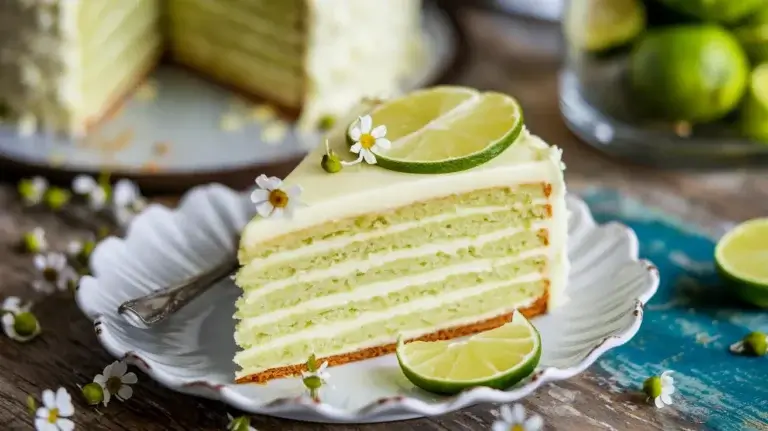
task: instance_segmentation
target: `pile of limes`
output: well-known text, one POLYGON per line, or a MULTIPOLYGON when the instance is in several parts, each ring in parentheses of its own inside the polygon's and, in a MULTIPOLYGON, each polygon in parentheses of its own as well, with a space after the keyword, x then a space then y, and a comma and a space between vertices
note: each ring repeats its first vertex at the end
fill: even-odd
POLYGON ((572 2, 564 24, 565 34, 571 46, 588 53, 598 55, 619 49, 629 53, 627 82, 635 105, 645 116, 675 122, 706 123, 727 118, 735 120, 742 133, 751 138, 768 142, 768 0, 581 0, 572 2))

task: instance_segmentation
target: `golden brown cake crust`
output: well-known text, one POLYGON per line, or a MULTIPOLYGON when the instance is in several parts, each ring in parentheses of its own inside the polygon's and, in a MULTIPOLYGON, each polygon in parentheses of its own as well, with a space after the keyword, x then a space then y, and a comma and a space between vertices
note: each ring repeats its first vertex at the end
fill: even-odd
MULTIPOLYGON (((513 313, 507 313, 496 317, 468 325, 440 330, 409 341, 433 341, 446 340, 466 336, 485 331, 501 326, 511 320, 513 313)), ((394 352, 396 348, 396 343, 368 348, 354 352, 340 355, 318 358, 318 363, 327 362, 329 366, 333 366, 373 358, 394 352)), ((262 384, 274 379, 297 375, 306 370, 306 366, 302 364, 280 367, 266 370, 260 373, 253 374, 236 379, 236 383, 258 383, 262 384)), ((519 310, 527 319, 546 313, 547 307, 549 292, 548 285, 545 293, 531 305, 519 310)))

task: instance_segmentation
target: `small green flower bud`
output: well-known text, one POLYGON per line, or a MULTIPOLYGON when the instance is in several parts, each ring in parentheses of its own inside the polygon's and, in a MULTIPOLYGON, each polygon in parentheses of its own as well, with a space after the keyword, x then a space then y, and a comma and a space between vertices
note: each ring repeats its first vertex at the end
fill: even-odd
POLYGON ((309 376, 304 378, 303 382, 306 387, 311 390, 316 390, 321 388, 323 383, 321 378, 320 377, 312 375, 309 376))
POLYGON ((33 336, 38 329, 38 322, 35 316, 30 312, 23 312, 18 314, 14 318, 14 329, 16 333, 20 336, 25 337, 33 336))
POLYGON ((103 402, 104 396, 104 392, 102 386, 95 382, 91 382, 82 387, 82 393, 88 405, 97 405, 103 402))
POLYGON ((655 398, 661 395, 662 390, 661 379, 659 376, 653 376, 647 379, 646 379, 643 385, 643 391, 647 396, 651 398, 655 398))
POLYGON ((240 416, 232 419, 227 427, 228 431, 249 431, 250 427, 250 418, 246 416, 240 416))
POLYGON ((321 166, 326 172, 331 173, 336 173, 342 170, 342 165, 340 160, 336 154, 331 151, 330 153, 324 155, 321 162, 321 166))
POLYGON ((24 234, 23 241, 23 247, 26 252, 33 253, 39 253, 45 250, 45 244, 43 244, 38 236, 35 232, 28 232, 24 234))
POLYGON ((72 196, 70 191, 61 188, 55 187, 50 187, 46 192, 43 199, 46 205, 50 208, 54 210, 58 210, 64 207, 71 199, 72 196))
POLYGON ((313 352, 309 357, 305 365, 307 368, 309 372, 313 372, 317 371, 318 367, 317 360, 316 361, 316 356, 313 352))
POLYGON ((318 128, 323 131, 325 131, 331 129, 334 125, 336 121, 335 117, 331 115, 326 115, 322 117, 321 117, 318 124, 318 128))
POLYGON ((764 356, 768 348, 768 337, 765 333, 759 332, 753 332, 745 336, 743 340, 742 340, 744 348, 744 353, 754 356, 764 356))
POLYGON ((36 414, 37 407, 37 403, 32 395, 28 395, 26 399, 26 404, 29 414, 34 415, 36 414))

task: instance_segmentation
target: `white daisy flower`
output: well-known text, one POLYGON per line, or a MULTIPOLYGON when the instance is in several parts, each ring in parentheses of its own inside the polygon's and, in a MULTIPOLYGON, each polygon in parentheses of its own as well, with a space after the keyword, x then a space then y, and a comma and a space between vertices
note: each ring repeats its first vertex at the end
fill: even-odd
POLYGON ((72 189, 76 194, 87 197, 89 205, 92 209, 97 211, 101 210, 105 207, 107 200, 107 194, 103 187, 92 177, 87 175, 79 175, 73 180, 72 189))
POLYGON ((542 429, 543 425, 543 419, 538 415, 534 414, 527 418, 524 407, 520 404, 515 404, 511 409, 508 405, 504 405, 497 411, 491 412, 500 419, 495 421, 492 426, 492 431, 538 431, 542 429))
POLYGON ((50 252, 46 254, 37 254, 34 258, 34 264, 40 275, 40 279, 36 280, 33 285, 36 290, 45 293, 50 293, 56 290, 66 290, 72 287, 72 283, 77 281, 77 274, 67 263, 66 257, 61 253, 50 252))
POLYGON ((26 342, 31 340, 41 333, 41 329, 39 323, 33 314, 30 313, 31 303, 22 303, 21 299, 17 297, 8 297, 3 301, 2 308, 2 325, 4 333, 10 338, 16 341, 22 342, 26 342))
POLYGON ((132 372, 127 372, 127 364, 122 361, 116 361, 105 367, 103 374, 99 374, 95 376, 93 381, 99 384, 103 389, 103 405, 106 406, 113 395, 120 401, 124 401, 130 398, 133 393, 133 389, 128 385, 137 383, 138 380, 136 374, 132 372))
POLYGON ((65 388, 61 387, 55 394, 52 390, 43 390, 42 399, 43 406, 39 407, 36 412, 35 427, 37 431, 70 431, 74 430, 75 426, 74 422, 69 418, 74 414, 74 407, 71 401, 71 398, 65 388))
POLYGON ((673 402, 671 396, 675 391, 674 380, 671 376, 672 371, 665 371, 659 376, 652 376, 645 381, 643 387, 643 391, 648 395, 649 399, 653 399, 654 403, 657 408, 661 408, 667 405, 671 405, 673 402))
POLYGON ((42 202, 49 185, 48 181, 44 178, 39 176, 32 177, 34 178, 21 180, 19 184, 19 192, 23 200, 26 205, 36 205, 42 202))
POLYGON ((375 153, 382 149, 385 150, 391 148, 391 142, 385 138, 387 131, 386 126, 382 125, 376 127, 372 129, 372 119, 370 115, 359 117, 358 123, 350 132, 350 137, 356 142, 351 146, 350 151, 359 155, 358 159, 352 163, 358 163, 363 160, 369 164, 377 164, 375 153))
POLYGON ((126 179, 122 179, 115 184, 113 189, 112 204, 112 208, 113 214, 117 223, 122 226, 126 225, 140 212, 146 207, 146 201, 141 194, 137 185, 132 181, 126 179))
POLYGON ((268 177, 262 174, 255 180, 259 188, 253 191, 251 195, 251 201, 256 204, 256 209, 259 215, 263 217, 278 217, 285 216, 289 218, 292 217, 296 207, 302 204, 298 199, 303 189, 298 185, 291 186, 287 189, 282 189, 282 180, 276 177, 268 177))

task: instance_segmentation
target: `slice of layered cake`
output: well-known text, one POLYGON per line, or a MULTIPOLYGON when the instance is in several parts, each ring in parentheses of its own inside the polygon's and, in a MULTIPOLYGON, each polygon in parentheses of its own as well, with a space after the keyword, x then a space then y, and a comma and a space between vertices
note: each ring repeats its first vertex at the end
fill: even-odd
POLYGON ((300 125, 313 126, 327 116, 334 117, 343 116, 363 96, 398 93, 401 79, 415 64, 414 51, 421 40, 420 20, 421 0, 215 0, 168 0, 170 49, 174 59, 239 90, 265 98, 292 112, 299 113, 300 125))
POLYGON ((317 148, 282 182, 261 176, 252 197, 260 214, 243 231, 239 254, 242 267, 235 280, 244 293, 237 303, 235 340, 241 349, 233 359, 241 368, 236 377, 238 382, 261 382, 302 372, 304 363, 311 354, 333 366, 393 352, 397 338, 432 340, 451 339, 505 324, 516 309, 528 317, 547 312, 561 301, 567 273, 565 189, 559 150, 525 131, 518 103, 508 96, 454 87, 437 87, 382 104, 353 122, 347 133, 332 132, 329 148, 317 148))

